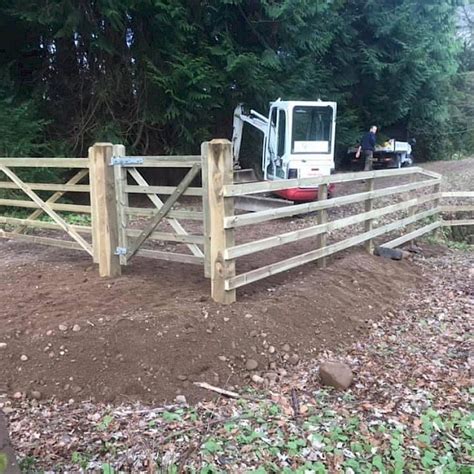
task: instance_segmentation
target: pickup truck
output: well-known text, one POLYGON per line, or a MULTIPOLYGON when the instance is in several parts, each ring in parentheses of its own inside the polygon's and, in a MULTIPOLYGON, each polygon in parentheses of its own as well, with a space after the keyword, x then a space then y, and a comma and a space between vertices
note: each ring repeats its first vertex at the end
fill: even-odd
MULTIPOLYGON (((390 139, 382 145, 376 145, 373 160, 373 168, 399 168, 413 165, 412 147, 410 143, 406 142, 398 141, 394 139, 390 139)), ((359 147, 358 145, 354 147, 350 147, 347 152, 352 169, 363 169, 364 165, 363 155, 361 154, 359 158, 356 158, 356 153, 359 147)))

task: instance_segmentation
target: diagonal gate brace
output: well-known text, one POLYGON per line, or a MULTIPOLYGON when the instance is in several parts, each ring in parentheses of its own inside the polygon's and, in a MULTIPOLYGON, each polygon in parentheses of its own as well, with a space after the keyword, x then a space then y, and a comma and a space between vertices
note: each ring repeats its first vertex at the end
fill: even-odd
POLYGON ((151 219, 151 220, 147 226, 136 239, 133 245, 129 250, 127 254, 127 259, 133 257, 143 243, 152 233, 158 225, 168 213, 179 198, 189 186, 200 170, 202 165, 196 162, 192 167, 163 205, 151 219))
MULTIPOLYGON (((177 219, 173 218, 166 218, 168 222, 175 231, 180 235, 189 235, 177 219)), ((138 185, 145 186, 149 186, 148 182, 144 179, 142 175, 134 168, 129 168, 128 171, 138 185)), ((154 193, 147 194, 147 196, 157 209, 161 208, 163 204, 162 200, 154 193)), ((200 257, 204 257, 203 253, 199 246, 195 244, 187 244, 187 246, 193 254, 195 256, 200 257)))
POLYGON ((92 256, 93 254, 91 245, 84 239, 58 214, 43 200, 25 183, 14 173, 6 166, 0 165, 0 170, 16 184, 19 186, 22 191, 59 225, 66 232, 87 252, 92 256))

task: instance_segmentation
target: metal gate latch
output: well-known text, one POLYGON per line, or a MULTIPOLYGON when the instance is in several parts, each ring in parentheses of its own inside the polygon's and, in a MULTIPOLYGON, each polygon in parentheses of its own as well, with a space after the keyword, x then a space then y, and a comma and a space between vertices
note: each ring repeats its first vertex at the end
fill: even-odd
POLYGON ((123 166, 132 165, 143 164, 145 160, 141 157, 137 157, 117 156, 113 156, 111 159, 110 165, 113 166, 123 166))

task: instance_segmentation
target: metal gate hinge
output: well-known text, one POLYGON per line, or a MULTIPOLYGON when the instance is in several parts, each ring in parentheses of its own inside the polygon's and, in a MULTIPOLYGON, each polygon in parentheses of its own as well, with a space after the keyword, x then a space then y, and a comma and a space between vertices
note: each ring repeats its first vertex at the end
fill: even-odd
POLYGON ((127 248, 123 247, 116 247, 114 254, 120 256, 125 256, 127 253, 127 248))
POLYGON ((110 165, 113 166, 120 166, 133 165, 142 164, 144 163, 144 159, 140 157, 115 156, 114 155, 111 159, 110 165))

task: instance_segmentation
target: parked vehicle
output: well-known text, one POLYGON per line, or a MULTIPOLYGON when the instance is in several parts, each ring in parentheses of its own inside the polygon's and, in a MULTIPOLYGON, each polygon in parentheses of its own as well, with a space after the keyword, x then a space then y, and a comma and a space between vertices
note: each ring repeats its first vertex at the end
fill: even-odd
MULTIPOLYGON (((413 165, 412 144, 414 145, 414 140, 410 142, 412 143, 399 141, 394 139, 390 139, 382 145, 377 145, 374 152, 373 161, 373 168, 399 168, 413 165)), ((362 155, 357 159, 356 154, 359 144, 354 147, 350 147, 347 151, 351 164, 351 168, 356 170, 363 168, 364 164, 362 155)))

